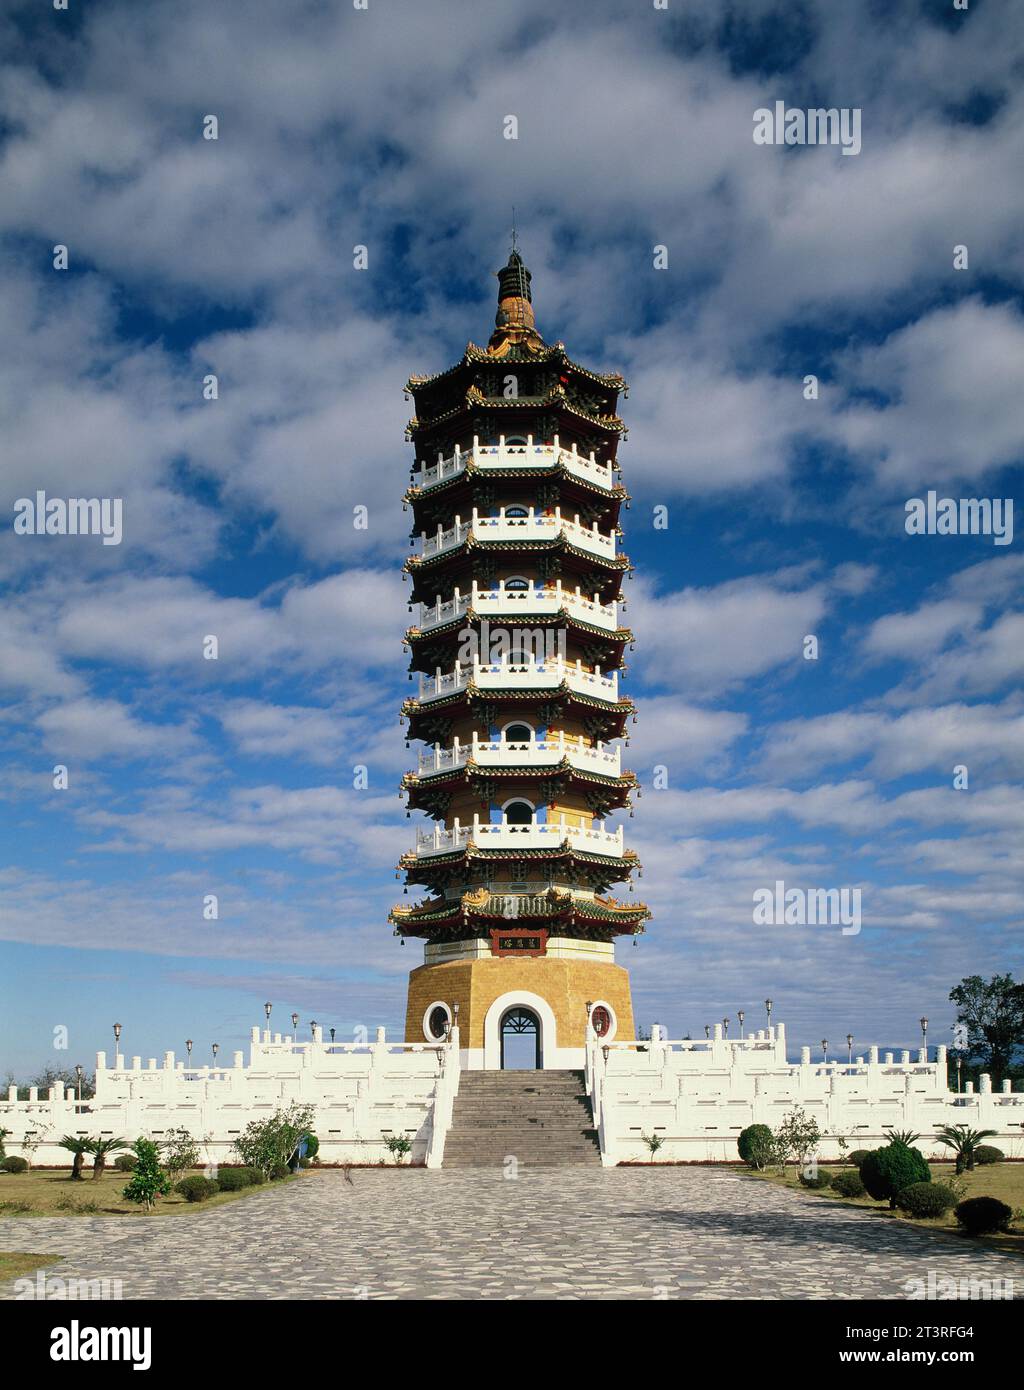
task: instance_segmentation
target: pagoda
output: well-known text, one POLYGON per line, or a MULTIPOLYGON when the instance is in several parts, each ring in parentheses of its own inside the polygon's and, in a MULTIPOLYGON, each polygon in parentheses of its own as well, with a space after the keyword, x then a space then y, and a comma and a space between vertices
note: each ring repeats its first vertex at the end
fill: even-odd
POLYGON ((458 1023, 464 1066, 502 1067, 505 1037, 513 1032, 534 1034, 538 1067, 581 1067, 587 1036, 628 1041, 635 1036, 628 973, 614 961, 615 939, 640 933, 649 914, 642 902, 618 900, 608 891, 640 868, 619 827, 607 828, 605 817, 628 808, 637 778, 622 766, 620 742, 635 707, 618 689, 631 632, 619 621, 621 577, 632 567, 618 548, 620 507, 627 498, 615 454, 624 429, 616 403, 626 384, 619 375, 593 372, 570 360, 562 343, 546 344, 535 327, 530 274, 515 247, 499 273, 496 325, 485 348, 469 343, 460 361, 439 375, 408 379, 416 410, 407 430, 416 452, 405 502, 413 510, 412 552, 405 565, 413 624, 406 633, 414 691, 401 708, 409 739, 422 743, 417 767, 402 779, 408 807, 432 818, 399 862, 409 888, 423 887, 428 895, 389 914, 397 936, 423 939, 426 959, 409 977, 406 1041, 441 1042, 458 1023))

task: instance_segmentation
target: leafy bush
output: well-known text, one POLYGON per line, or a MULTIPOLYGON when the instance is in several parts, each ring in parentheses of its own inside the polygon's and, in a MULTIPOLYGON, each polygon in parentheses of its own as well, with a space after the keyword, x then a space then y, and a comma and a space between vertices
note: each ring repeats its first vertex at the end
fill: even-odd
POLYGON ((234 1168, 219 1168, 217 1182, 221 1191, 238 1191, 252 1184, 251 1170, 246 1167, 238 1167, 234 1168))
POLYGON ((838 1192, 842 1196, 851 1198, 863 1196, 865 1192, 865 1188, 859 1172, 855 1170, 845 1170, 836 1174, 831 1181, 832 1189, 838 1192))
POLYGON ((250 1185, 262 1185, 266 1180, 265 1174, 258 1168, 245 1166, 238 1169, 237 1171, 248 1173, 250 1185))
POLYGON ((287 1163, 279 1163, 274 1165, 269 1174, 271 1180, 278 1180, 289 1177, 292 1173, 287 1163))
POLYGON ((807 1173, 803 1172, 799 1173, 799 1180, 802 1186, 809 1189, 818 1190, 830 1187, 831 1183, 831 1175, 822 1171, 816 1171, 807 1173))
POLYGON ((233 1144, 245 1165, 258 1168, 267 1176, 274 1177, 274 1168, 287 1168, 295 1155, 302 1138, 310 1134, 315 1111, 315 1106, 293 1104, 286 1109, 279 1110, 264 1120, 250 1122, 240 1137, 233 1144))
POLYGON ((310 1133, 305 1136, 306 1152, 304 1156, 310 1160, 314 1160, 319 1152, 319 1140, 315 1134, 310 1133))
POLYGON ((24 1157, 13 1155, 5 1158, 0 1162, 0 1166, 6 1173, 17 1174, 24 1173, 28 1168, 28 1162, 24 1157))
POLYGON ((147 1213, 151 1213, 156 1195, 168 1195, 171 1189, 171 1183, 159 1163, 159 1149, 155 1142, 140 1137, 133 1146, 136 1162, 129 1182, 121 1192, 126 1200, 145 1205, 147 1213))
POLYGON ((177 1128, 167 1132, 161 1147, 163 1165, 173 1183, 191 1168, 199 1166, 201 1162, 200 1147, 187 1128, 177 1128))
POLYGON ((134 1154, 128 1153, 118 1155, 114 1162, 114 1167, 117 1171, 130 1173, 135 1170, 136 1160, 134 1154))
POLYGON ((981 1145, 975 1150, 974 1157, 976 1165, 986 1165, 998 1163, 1004 1160, 1005 1156, 1003 1152, 995 1146, 987 1145, 981 1145))
POLYGON ((854 1167, 858 1169, 863 1161, 872 1150, 859 1149, 852 1152, 849 1157, 849 1161, 854 1167))
POLYGON ((384 1144, 390 1153, 395 1164, 402 1164, 404 1157, 412 1150, 412 1143, 404 1133, 396 1135, 384 1135, 383 1140, 384 1144))
POLYGON ((771 1129, 764 1124, 755 1124, 745 1128, 738 1137, 737 1142, 739 1157, 752 1168, 761 1171, 770 1163, 773 1153, 774 1141, 771 1129))
POLYGON ((999 1232, 1007 1230, 1013 1214, 1012 1209, 1004 1203, 992 1197, 982 1196, 968 1199, 959 1203, 955 1210, 956 1219, 968 1234, 975 1235, 999 1232))
POLYGON ((937 1218, 943 1216, 954 1205, 955 1199, 953 1193, 945 1185, 929 1182, 915 1182, 901 1190, 896 1197, 896 1206, 910 1215, 919 1218, 937 1218))
POLYGON ((195 1174, 183 1179, 176 1184, 175 1190, 190 1202, 200 1202, 206 1200, 219 1190, 219 1182, 201 1175, 195 1174))
POLYGON ((876 1201, 888 1200, 891 1208, 895 1208, 897 1194, 910 1184, 931 1182, 931 1173, 923 1156, 918 1150, 899 1143, 893 1143, 868 1153, 860 1165, 860 1176, 869 1195, 876 1201))

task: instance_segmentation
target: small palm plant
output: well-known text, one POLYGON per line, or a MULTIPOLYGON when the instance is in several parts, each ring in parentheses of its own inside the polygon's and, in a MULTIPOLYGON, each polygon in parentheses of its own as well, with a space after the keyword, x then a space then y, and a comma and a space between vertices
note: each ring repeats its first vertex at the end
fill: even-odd
POLYGON ((101 1138, 89 1141, 88 1152, 93 1155, 93 1181, 97 1180, 101 1177, 106 1165, 108 1155, 118 1150, 128 1148, 128 1142, 123 1138, 116 1138, 104 1139, 101 1138))
POLYGON ((939 1143, 953 1150, 956 1155, 955 1173, 960 1176, 965 1170, 972 1171, 975 1166, 976 1152, 986 1138, 996 1136, 997 1130, 974 1130, 965 1125, 949 1126, 942 1126, 936 1137, 939 1143))
POLYGON ((75 1181, 82 1180, 82 1171, 86 1154, 91 1152, 93 1141, 87 1136, 77 1136, 65 1135, 59 1142, 58 1146, 63 1148, 74 1156, 72 1169, 69 1180, 75 1181))
POLYGON ((899 1144, 909 1148, 915 1144, 922 1136, 915 1132, 907 1130, 897 1130, 891 1126, 884 1126, 885 1131, 888 1133, 889 1142, 899 1144))

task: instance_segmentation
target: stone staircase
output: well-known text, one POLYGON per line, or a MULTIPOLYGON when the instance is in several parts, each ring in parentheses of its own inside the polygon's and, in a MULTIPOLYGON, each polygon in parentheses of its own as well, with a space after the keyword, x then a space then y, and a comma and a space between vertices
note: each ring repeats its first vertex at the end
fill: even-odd
POLYGON ((582 1072, 574 1071, 462 1071, 454 1107, 452 1125, 446 1138, 442 1167, 500 1167, 510 1155, 526 1166, 600 1165, 600 1153, 582 1072))

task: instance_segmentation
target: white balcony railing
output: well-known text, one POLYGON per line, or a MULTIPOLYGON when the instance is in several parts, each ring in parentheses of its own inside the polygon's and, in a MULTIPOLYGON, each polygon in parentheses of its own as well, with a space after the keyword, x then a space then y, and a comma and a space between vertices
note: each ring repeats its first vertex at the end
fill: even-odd
POLYGON ((615 559, 616 536, 602 533, 595 522, 589 526, 581 523, 578 515, 572 518, 563 517, 558 506, 550 514, 540 512, 530 505, 523 515, 516 514, 518 509, 501 508, 496 516, 481 516, 475 507, 471 519, 464 520, 457 514, 454 524, 446 529, 439 525, 435 533, 422 532, 420 558, 427 559, 462 545, 472 535, 477 541, 554 540, 561 532, 573 544, 605 559, 615 559))
POLYGON ((618 701, 618 672, 603 673, 598 665, 593 671, 584 668, 579 660, 572 662, 559 657, 541 658, 530 656, 521 662, 511 658, 486 664, 476 660, 471 664, 457 664, 451 672, 443 673, 439 667, 433 676, 420 675, 419 698, 422 703, 457 693, 466 688, 471 680, 479 689, 548 689, 558 687, 564 680, 570 689, 612 702, 618 701))
POLYGON ((621 826, 612 831, 596 828, 579 827, 561 822, 538 823, 527 825, 483 822, 476 816, 471 824, 462 825, 457 819, 449 829, 439 824, 417 834, 416 857, 425 857, 466 847, 471 841, 476 847, 486 849, 521 849, 550 848, 568 841, 572 847, 594 853, 620 857, 624 854, 623 830, 621 826))
POLYGON ((550 737, 525 741, 498 740, 484 741, 474 732, 471 742, 462 744, 457 738, 449 749, 439 745, 419 755, 418 772, 421 778, 465 766, 470 760, 481 766, 554 766, 566 758, 570 765, 589 771, 617 777, 621 775, 621 754, 619 748, 609 748, 601 743, 592 746, 585 743, 582 737, 575 738, 560 731, 550 737))
POLYGON ((463 594, 457 588, 452 599, 443 601, 439 596, 435 604, 420 604, 418 628, 425 631, 463 616, 471 606, 479 616, 508 618, 512 621, 527 620, 530 616, 559 613, 563 608, 583 621, 610 631, 618 630, 618 603, 602 604, 598 596, 587 598, 578 587, 570 589, 559 580, 552 584, 542 585, 530 581, 522 588, 511 586, 502 580, 492 587, 484 589, 474 580, 470 592, 463 594))
POLYGON ((569 472, 611 492, 614 486, 613 468, 595 459, 594 453, 580 454, 575 442, 571 449, 562 448, 556 434, 553 444, 535 444, 529 435, 526 444, 506 443, 503 435, 497 444, 481 445, 476 435, 471 449, 463 450, 457 445, 452 456, 444 458, 439 454, 436 463, 423 469, 419 476, 419 484, 424 490, 463 472, 471 459, 477 468, 517 469, 550 468, 557 462, 569 472))

